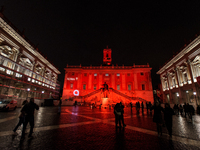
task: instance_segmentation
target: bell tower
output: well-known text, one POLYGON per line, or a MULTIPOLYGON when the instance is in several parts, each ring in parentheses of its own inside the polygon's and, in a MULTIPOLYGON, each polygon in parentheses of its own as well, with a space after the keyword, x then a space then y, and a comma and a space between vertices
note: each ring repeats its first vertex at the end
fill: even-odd
POLYGON ((111 65, 112 57, 111 56, 112 50, 108 48, 108 45, 107 48, 103 50, 103 64, 110 65, 111 65))

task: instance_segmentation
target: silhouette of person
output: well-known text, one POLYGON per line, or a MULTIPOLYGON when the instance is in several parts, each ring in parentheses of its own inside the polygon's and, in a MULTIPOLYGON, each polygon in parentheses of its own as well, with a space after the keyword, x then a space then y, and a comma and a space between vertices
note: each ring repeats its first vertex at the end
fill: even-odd
POLYGON ((120 122, 121 116, 120 118, 121 114, 121 108, 120 103, 117 103, 114 108, 115 120, 115 122, 116 128, 121 127, 121 120, 120 122), (118 125, 119 122, 119 127, 118 125))
POLYGON ((142 109, 142 115, 144 112, 144 105, 142 101, 141 105, 142 109))
MULTIPOLYGON (((17 132, 16 131, 20 125, 24 123, 25 119, 25 115, 21 112, 19 116, 19 121, 15 128, 14 128, 13 132, 17 132)), ((22 106, 21 110, 22 110, 25 104, 29 102, 26 100, 24 100, 22 104, 22 106)))
POLYGON ((23 124, 23 128, 22 133, 21 140, 23 140, 25 136, 25 133, 26 127, 29 122, 30 125, 30 129, 29 136, 27 137, 32 137, 33 130, 34 126, 34 113, 35 109, 38 110, 39 110, 39 106, 38 105, 34 103, 34 98, 31 98, 29 103, 27 103, 22 109, 21 111, 24 115, 25 113, 25 120, 23 124))
POLYGON ((147 102, 146 101, 146 105, 147 113, 148 113, 149 106, 147 102))
POLYGON ((185 115, 185 119, 186 118, 187 112, 187 106, 185 102, 183 106, 183 107, 185 115))
POLYGON ((157 102, 159 101, 155 102, 154 106, 152 106, 150 110, 154 110, 153 121, 154 122, 156 123, 157 127, 158 136, 161 136, 162 134, 162 127, 163 121, 161 111, 164 112, 163 108, 161 107, 159 102, 157 102))
POLYGON ((131 112, 132 114, 132 106, 133 108, 132 102, 130 102, 131 112))
POLYGON ((58 114, 60 114, 61 113, 61 109, 62 101, 60 98, 58 106, 58 114))
POLYGON ((118 121, 122 121, 123 127, 127 127, 126 126, 124 123, 124 114, 123 116, 124 112, 124 104, 123 106, 122 102, 120 102, 120 106, 121 108, 120 109, 121 113, 120 120, 118 121))
POLYGON ((165 125, 166 125, 170 138, 172 137, 172 116, 174 115, 174 111, 173 110, 168 103, 165 103, 164 114, 165 125))

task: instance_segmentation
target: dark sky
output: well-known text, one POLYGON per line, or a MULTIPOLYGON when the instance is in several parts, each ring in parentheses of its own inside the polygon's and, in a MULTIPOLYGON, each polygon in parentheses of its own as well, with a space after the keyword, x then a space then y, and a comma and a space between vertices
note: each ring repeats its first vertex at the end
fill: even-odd
POLYGON ((198 34, 200 30, 200 0, 192 1, 177 0, 176 2, 160 1, 152 3, 148 1, 136 2, 132 0, 128 1, 106 0, 93 0, 89 1, 85 0, 64 0, 66 1, 54 0, 0 0, 0 6, 4 6, 4 15, 21 31, 25 28, 25 35, 33 44, 38 45, 39 50, 46 55, 48 59, 54 63, 56 67, 60 70, 59 81, 63 83, 64 77, 64 69, 67 64, 72 65, 77 65, 81 64, 84 66, 89 65, 98 66, 102 64, 103 50, 107 46, 112 49, 112 54, 113 64, 123 65, 144 65, 149 63, 152 68, 152 80, 154 89, 159 82, 159 77, 156 73, 162 65, 184 46, 189 40, 194 38, 195 34, 198 34))

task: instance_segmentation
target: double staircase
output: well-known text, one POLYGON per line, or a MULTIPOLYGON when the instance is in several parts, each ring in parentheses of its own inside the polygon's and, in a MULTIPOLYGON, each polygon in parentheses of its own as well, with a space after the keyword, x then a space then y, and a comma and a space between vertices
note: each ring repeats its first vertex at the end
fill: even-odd
MULTIPOLYGON (((144 99, 139 97, 132 97, 125 94, 119 91, 112 88, 109 88, 109 91, 114 93, 126 99, 127 103, 133 102, 134 100, 134 102, 138 101, 142 102, 146 102, 148 101, 144 99)), ((94 91, 83 96, 73 97, 75 98, 88 99, 92 96, 93 96, 98 93, 99 93, 104 89, 101 88, 99 89, 94 91)))

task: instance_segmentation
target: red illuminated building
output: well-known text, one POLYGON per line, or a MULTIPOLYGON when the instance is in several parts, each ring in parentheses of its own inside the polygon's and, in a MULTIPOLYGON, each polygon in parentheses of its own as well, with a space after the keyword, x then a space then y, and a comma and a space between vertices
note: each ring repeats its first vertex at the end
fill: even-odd
POLYGON ((103 63, 106 65, 96 66, 73 66, 67 65, 65 69, 65 77, 63 91, 63 97, 62 97, 64 104, 73 104, 75 101, 80 102, 93 103, 97 105, 109 105, 114 104, 121 101, 126 104, 130 103, 130 102, 134 103, 138 101, 148 101, 153 103, 153 94, 151 78, 151 69, 148 64, 146 65, 121 66, 117 66, 111 65, 112 58, 111 55, 111 49, 107 48, 103 50, 103 63))

